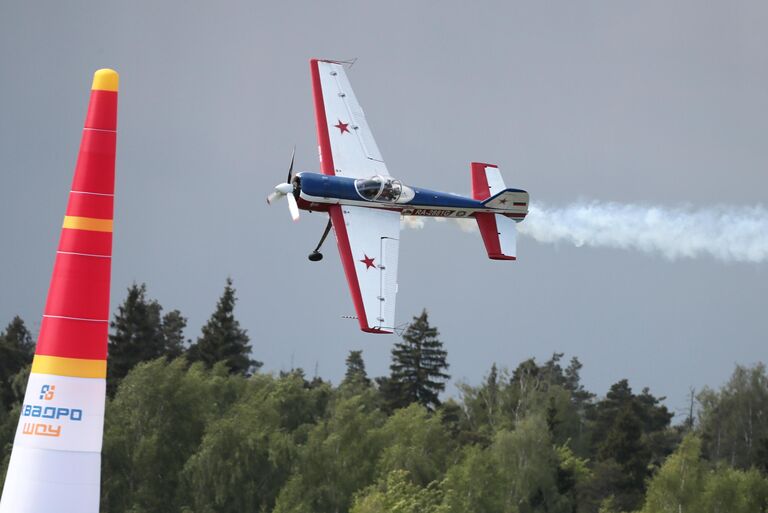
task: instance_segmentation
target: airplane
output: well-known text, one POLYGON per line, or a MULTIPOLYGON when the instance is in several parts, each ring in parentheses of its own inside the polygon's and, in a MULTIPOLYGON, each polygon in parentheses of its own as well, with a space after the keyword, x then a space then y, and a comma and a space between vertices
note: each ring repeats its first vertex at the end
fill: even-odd
POLYGON ((341 259, 361 330, 370 333, 393 333, 395 329, 395 298, 398 290, 397 273, 401 216, 421 216, 476 220, 489 258, 496 260, 516 260, 516 224, 527 217, 529 194, 521 189, 507 188, 496 164, 471 162, 472 197, 406 185, 389 174, 363 111, 350 85, 343 62, 313 58, 310 63, 321 173, 307 172, 293 173, 295 150, 289 168, 287 181, 277 185, 267 199, 268 204, 286 197, 292 220, 299 220, 299 210, 328 213, 329 220, 318 245, 308 258, 315 262, 324 258, 319 250, 333 226, 341 259))

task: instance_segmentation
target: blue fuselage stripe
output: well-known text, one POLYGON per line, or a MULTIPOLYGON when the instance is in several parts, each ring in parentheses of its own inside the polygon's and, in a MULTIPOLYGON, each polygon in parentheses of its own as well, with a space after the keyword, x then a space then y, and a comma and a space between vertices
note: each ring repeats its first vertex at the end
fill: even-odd
MULTIPOLYGON (((353 201, 367 201, 357 193, 354 183, 355 178, 322 175, 315 173, 300 173, 301 185, 302 192, 313 197, 338 199, 342 202, 346 200, 353 201)), ((459 195, 417 187, 410 187, 415 193, 414 198, 407 202, 399 203, 389 203, 393 208, 434 207, 472 209, 485 209, 483 202, 459 195)))

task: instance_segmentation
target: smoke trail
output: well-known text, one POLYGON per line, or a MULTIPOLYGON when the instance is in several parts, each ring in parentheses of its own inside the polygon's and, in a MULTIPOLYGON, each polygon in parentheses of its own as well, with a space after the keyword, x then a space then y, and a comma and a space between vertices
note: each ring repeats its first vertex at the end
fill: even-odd
POLYGON ((541 205, 531 205, 529 215, 517 226, 520 233, 546 243, 568 242, 578 246, 604 247, 637 250, 653 254, 660 254, 669 259, 692 258, 708 255, 725 262, 763 262, 768 260, 768 210, 762 206, 746 207, 734 207, 722 206, 699 210, 626 204, 591 202, 573 204, 560 208, 541 205))
MULTIPOLYGON (((525 221, 516 225, 520 233, 543 243, 570 243, 578 247, 587 246, 637 250, 651 254, 659 254, 671 260, 709 256, 725 262, 751 262, 758 263, 768 261, 768 209, 762 206, 744 207, 717 206, 707 209, 675 208, 629 204, 590 202, 573 204, 563 207, 550 207, 540 204, 531 205, 525 221)), ((402 217, 401 228, 420 229, 425 227, 424 218, 402 217)), ((465 232, 478 231, 474 219, 451 219, 465 232)), ((442 217, 434 221, 445 221, 442 217)))
POLYGON ((422 229, 425 225, 424 218, 411 216, 401 216, 400 221, 401 229, 422 229))

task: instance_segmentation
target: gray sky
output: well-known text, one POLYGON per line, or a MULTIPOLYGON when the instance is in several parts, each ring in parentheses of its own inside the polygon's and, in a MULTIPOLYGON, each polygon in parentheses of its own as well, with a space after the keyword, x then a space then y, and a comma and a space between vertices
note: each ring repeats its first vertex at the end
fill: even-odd
MULTIPOLYGON (((263 198, 284 177, 293 143, 299 170, 318 170, 308 58, 360 59, 348 74, 391 172, 407 183, 457 192, 470 191, 469 161, 497 162, 508 185, 529 190, 533 200, 557 206, 577 199, 693 206, 765 204, 768 181, 768 7, 763 1, 531 2, 28 2, 1 0, 0 9, 0 225, 3 247, 0 263, 0 324, 17 314, 38 328, 84 119, 92 73, 100 67, 114 67, 121 74, 112 301, 113 311, 132 281, 143 282, 166 309, 179 308, 189 319, 188 337, 195 337, 212 310, 229 274, 239 292, 238 316, 251 335, 255 355, 272 371, 298 366, 339 382, 349 349, 363 349, 371 375, 386 374, 393 337, 361 334, 356 322, 339 318, 354 311, 332 239, 326 247, 326 259, 315 265, 305 259, 321 234, 326 219, 317 213, 292 224, 284 204, 268 209, 263 198)), ((493 362, 512 367, 531 355, 543 360, 556 350, 581 358, 586 387, 603 395, 610 384, 626 376, 637 390, 647 385, 673 408, 684 406, 688 386, 721 385, 735 365, 768 360, 766 301, 768 270, 767 264, 724 264, 708 258, 672 262, 637 252, 543 244, 521 237, 517 263, 488 261, 478 233, 464 233, 450 223, 428 223, 424 230, 402 232, 397 320, 406 321, 426 307, 448 350, 452 377, 478 383, 493 362)))

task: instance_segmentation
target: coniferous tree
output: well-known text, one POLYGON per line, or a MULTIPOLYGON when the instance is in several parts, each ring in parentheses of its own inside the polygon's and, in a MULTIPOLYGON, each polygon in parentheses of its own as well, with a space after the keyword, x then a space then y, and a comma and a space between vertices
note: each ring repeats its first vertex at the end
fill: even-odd
POLYGON ((351 350, 346 360, 346 373, 341 385, 355 388, 357 389, 370 387, 372 381, 368 378, 361 350, 351 350))
POLYGON ((182 355, 184 351, 184 336, 183 331, 187 323, 187 319, 177 310, 172 310, 163 316, 162 323, 162 332, 164 340, 164 349, 166 357, 170 360, 174 359, 182 355))
POLYGON ((186 320, 177 309, 162 316, 162 306, 155 300, 146 297, 146 284, 137 285, 135 283, 128 288, 128 293, 110 325, 114 333, 109 335, 108 384, 108 392, 112 395, 122 379, 136 364, 164 356, 171 360, 183 354, 183 330, 186 325, 186 320))
POLYGON ((16 398, 12 385, 13 377, 26 366, 31 363, 34 352, 34 343, 31 335, 24 322, 19 316, 15 316, 5 329, 0 335, 0 406, 8 407, 16 398))
POLYGON ((118 311, 110 323, 113 333, 109 335, 108 382, 108 391, 113 395, 119 383, 137 363, 154 359, 164 355, 165 344, 163 335, 161 315, 162 308, 158 302, 146 298, 146 284, 138 285, 134 282, 128 289, 128 293, 124 302, 118 307, 118 311))
POLYGON ((447 354, 438 338, 438 330, 429 324, 427 311, 425 309, 419 317, 415 317, 402 336, 402 342, 395 343, 392 353, 391 373, 389 379, 379 380, 380 388, 391 408, 399 408, 417 402, 431 409, 439 405, 439 393, 445 389, 445 381, 451 377, 444 372, 449 366, 446 360, 447 354))
POLYGON ((596 459, 594 480, 601 482, 600 489, 596 494, 601 500, 613 494, 615 504, 624 510, 632 510, 639 506, 644 493, 646 480, 649 476, 651 466, 657 461, 662 460, 672 450, 666 446, 665 433, 673 415, 661 403, 664 398, 656 398, 645 388, 639 396, 634 394, 626 379, 614 383, 604 399, 596 404, 591 414, 593 423, 591 427, 593 443, 592 451, 596 459))
POLYGON ((262 362, 257 361, 250 358, 251 348, 246 330, 241 328, 233 313, 236 302, 235 290, 232 286, 232 280, 228 277, 224 291, 217 304, 216 309, 207 323, 202 329, 202 336, 187 350, 187 356, 190 360, 203 362, 209 368, 219 361, 223 361, 231 373, 246 375, 262 366, 262 362))
POLYGON ((539 369, 543 379, 549 386, 558 385, 563 386, 565 382, 565 377, 560 362, 565 353, 554 352, 549 360, 542 366, 539 369))
POLYGON ((22 355, 31 359, 34 353, 34 342, 31 334, 21 317, 16 315, 0 335, 0 337, 17 349, 22 355))

